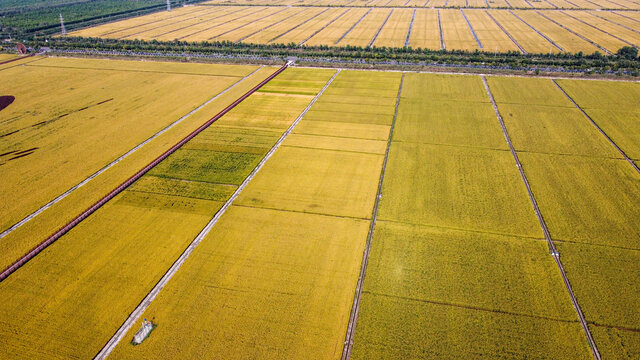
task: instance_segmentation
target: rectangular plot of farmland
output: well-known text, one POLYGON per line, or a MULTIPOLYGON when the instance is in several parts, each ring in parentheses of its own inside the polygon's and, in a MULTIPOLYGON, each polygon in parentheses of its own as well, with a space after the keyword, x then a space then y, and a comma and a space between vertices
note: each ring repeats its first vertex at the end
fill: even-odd
POLYGON ((286 44, 293 43, 298 44, 305 40, 328 24, 330 22, 345 12, 345 10, 341 8, 334 9, 328 8, 330 9, 321 9, 324 10, 315 17, 311 15, 305 20, 297 24, 293 24, 279 34, 277 39, 272 42, 274 43, 282 43, 286 44))
POLYGON ((224 40, 236 42, 243 41, 247 38, 253 35, 291 20, 295 20, 295 17, 305 13, 308 9, 295 7, 297 8, 289 8, 273 14, 272 16, 268 16, 252 22, 240 24, 236 24, 231 28, 220 33, 215 39, 220 40, 224 40))
POLYGON ((555 53, 560 51, 547 40, 528 26, 523 22, 512 14, 505 10, 490 10, 489 13, 528 53, 555 53))
MULTIPOLYGON (((112 355, 116 359, 152 359, 160 357, 201 357, 207 354, 224 354, 228 358, 270 358, 305 359, 338 358, 341 352, 369 221, 309 214, 232 206, 204 241, 146 311, 143 317, 155 319, 159 325, 143 345, 134 347, 122 340, 112 355)), ((129 339, 140 325, 136 323, 125 339, 129 339)))
POLYGON ((326 8, 308 8, 283 22, 251 36, 243 41, 249 43, 268 43, 272 42, 277 43, 283 43, 279 37, 286 32, 310 19, 326 10, 326 8))
POLYGON ((601 51, 597 47, 575 35, 538 14, 531 11, 516 10, 512 11, 538 31, 548 37, 565 51, 570 52, 578 52, 583 51, 584 53, 591 54, 596 51, 601 51))
POLYGON ((373 8, 369 14, 359 23, 337 44, 342 46, 347 45, 360 46, 364 47, 368 46, 387 17, 392 10, 386 9, 373 8))
POLYGON ((480 49, 471 31, 460 10, 448 9, 441 9, 440 12, 442 28, 446 49, 468 50, 473 51, 471 50, 480 49))
POLYGON ((323 45, 335 45, 338 40, 340 40, 343 35, 367 13, 368 9, 362 8, 349 8, 347 13, 318 33, 314 35, 303 44, 312 46, 323 45))
POLYGON ((640 201, 640 176, 626 161, 561 155, 551 155, 527 153, 520 153, 520 158, 541 210, 553 238, 576 242, 640 249, 640 224, 637 220, 640 216, 640 209, 637 205, 640 201))
POLYGON ((385 46, 388 47, 403 47, 405 44, 406 38, 413 14, 413 10, 407 9, 395 9, 393 14, 389 18, 386 24, 378 36, 373 45, 379 47, 385 46))
POLYGON ((409 44, 412 48, 441 49, 440 38, 440 34, 438 22, 437 10, 431 9, 417 9, 409 44))
MULTIPOLYGON (((626 41, 637 47, 640 43, 640 33, 633 31, 633 27, 629 28, 620 25, 622 23, 600 15, 606 15, 608 12, 598 12, 597 16, 586 11, 575 11, 573 12, 566 12, 567 14, 579 19, 597 28, 601 29, 626 41)), ((636 24, 636 28, 640 28, 640 24, 636 24)))
POLYGON ((534 237, 542 236, 525 190, 513 161, 511 154, 506 151, 438 145, 394 142, 391 147, 382 196, 378 219, 401 222, 534 237))
POLYGON ((490 103, 481 78, 477 76, 465 76, 442 74, 406 74, 403 87, 406 87, 412 91, 403 91, 401 95, 404 98, 422 98, 430 100, 457 101, 483 103, 490 103))
POLYGON ((465 14, 469 21, 473 27, 475 32, 483 46, 485 51, 489 52, 493 51, 495 52, 499 51, 503 52, 510 51, 520 51, 516 45, 483 10, 466 10, 465 14))

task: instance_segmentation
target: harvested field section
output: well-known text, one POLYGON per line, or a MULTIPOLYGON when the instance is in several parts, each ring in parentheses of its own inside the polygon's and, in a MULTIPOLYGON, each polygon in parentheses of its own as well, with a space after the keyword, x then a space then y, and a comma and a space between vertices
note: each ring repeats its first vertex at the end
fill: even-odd
POLYGON ((640 159, 640 115, 640 110, 637 105, 640 100, 640 85, 635 83, 592 81, 576 81, 558 80, 557 82, 568 94, 629 157, 635 159, 640 159))
POLYGON ((490 150, 410 143, 394 142, 389 157, 378 219, 399 222, 515 235, 540 238, 542 234, 522 184, 510 153, 506 151, 490 150))
POLYGON ((378 36, 373 46, 382 47, 382 46, 391 47, 403 47, 405 43, 411 20, 413 14, 413 10, 407 9, 395 9, 393 14, 389 18, 386 24, 378 36))
MULTIPOLYGON (((43 59, 32 65, 8 69, 0 81, 0 85, 17 98, 12 105, 2 111, 3 118, 7 120, 0 124, 0 133, 4 135, 0 153, 37 148, 30 155, 9 161, 2 160, 3 173, 14 181, 4 183, 0 188, 2 199, 20 199, 20 201, 4 201, 0 206, 0 228, 5 229, 84 179, 124 153, 239 80, 238 76, 209 76, 173 73, 175 63, 163 69, 161 62, 154 65, 163 72, 140 72, 133 70, 100 70, 76 68, 78 60, 54 59, 43 59), (25 81, 10 81, 17 75, 25 81), (184 82, 188 82, 193 86, 183 87, 184 82), (101 82, 94 81, 97 76, 101 82)), ((256 68, 251 66, 233 67, 235 74, 247 75, 256 68)), ((109 65, 110 61, 82 60, 90 66, 109 65)), ((189 65, 181 65, 188 71, 195 70, 189 65)), ((211 65, 211 68, 225 68, 218 65, 211 65)), ((113 66, 123 66, 121 61, 113 66)), ((231 71, 221 70, 223 74, 231 71)))
MULTIPOLYGON (((155 319, 159 325, 142 346, 134 347, 123 340, 112 354, 113 359, 156 359, 163 356, 178 357, 205 357, 211 354, 224 354, 228 359, 255 358, 278 358, 297 359, 320 358, 339 358, 360 263, 360 259, 368 227, 368 221, 283 211, 232 206, 147 310, 143 317, 155 319)), ((136 324, 125 338, 129 340, 140 324, 136 324)))
MULTIPOLYGON (((362 8, 350 8, 346 14, 318 33, 305 42, 305 45, 315 46, 318 45, 335 45, 348 30, 358 22, 368 11, 368 9, 362 8)), ((309 34, 310 37, 313 34, 309 34)))
POLYGON ((437 10, 431 9, 417 9, 412 31, 410 38, 409 45, 414 48, 441 49, 441 41, 438 23, 437 10))
POLYGON ((516 10, 512 12, 516 14, 522 19, 541 33, 545 35, 564 50, 563 51, 576 53, 581 51, 587 54, 591 54, 597 51, 603 52, 595 46, 557 25, 535 12, 531 11, 516 10))
POLYGON ((391 11, 390 9, 379 9, 373 8, 369 14, 346 35, 337 45, 343 46, 347 45, 360 46, 364 47, 369 45, 391 11))
POLYGON ((637 205, 640 201, 640 176, 626 161, 558 155, 550 155, 526 153, 520 155, 523 166, 553 238, 575 242, 640 249, 640 224, 637 220, 640 216, 640 209, 637 205))
POLYGON ((447 49, 473 50, 480 49, 475 39, 460 10, 455 9, 447 9, 443 10, 439 10, 440 14, 445 45, 447 49))
POLYGON ((274 69, 265 67, 231 89, 176 125, 128 156, 68 195, 68 196, 52 206, 29 222, 9 234, 0 241, 1 264, 3 268, 43 240, 78 214, 85 210, 109 191, 113 189, 124 181, 136 171, 147 164, 211 117, 258 83, 274 71, 274 69))
POLYGON ((556 53, 560 51, 548 41, 512 14, 506 10, 492 10, 488 12, 528 53, 556 53))
POLYGON ((507 347, 515 358, 535 355, 541 358, 589 358, 588 350, 575 314, 553 261, 547 254, 546 244, 542 241, 481 233, 379 222, 373 239, 354 345, 353 359, 392 358, 455 358, 464 357, 471 353, 489 357, 498 357, 507 347), (526 333, 527 337, 514 339, 514 334, 526 333), (549 337, 549 333, 562 335, 549 337))
POLYGON ((515 44, 483 10, 465 10, 464 13, 471 24, 478 38, 483 45, 483 51, 492 52, 520 51, 516 44, 515 44))

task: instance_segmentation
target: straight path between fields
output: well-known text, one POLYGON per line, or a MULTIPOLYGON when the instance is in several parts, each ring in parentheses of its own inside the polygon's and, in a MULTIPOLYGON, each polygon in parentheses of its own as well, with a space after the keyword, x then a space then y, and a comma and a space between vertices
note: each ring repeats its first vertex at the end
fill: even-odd
POLYGON ((601 360, 600 354, 589 329, 583 313, 574 294, 572 287, 566 275, 563 264, 560 260, 560 256, 551 238, 548 228, 539 208, 516 151, 512 143, 503 119, 499 111, 496 103, 485 76, 481 76, 484 86, 492 104, 494 111, 502 129, 503 134, 518 168, 523 182, 527 190, 530 200, 543 231, 551 253, 561 274, 565 285, 584 331, 595 360, 601 360))
POLYGON ((253 170, 244 180, 231 196, 198 235, 189 245, 177 260, 131 314, 123 324, 97 355, 93 359, 100 360, 105 359, 115 348, 118 344, 157 296, 184 263, 194 250, 209 233, 221 217, 275 152, 303 118, 310 109, 342 70, 338 70, 334 74, 303 111, 294 121, 253 170))

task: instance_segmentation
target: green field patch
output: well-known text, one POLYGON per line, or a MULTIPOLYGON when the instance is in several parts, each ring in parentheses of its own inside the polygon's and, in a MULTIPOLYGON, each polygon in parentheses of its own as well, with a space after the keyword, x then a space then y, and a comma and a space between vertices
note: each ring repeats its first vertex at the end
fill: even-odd
POLYGON ((384 140, 386 141, 389 135, 390 126, 384 125, 367 124, 343 123, 327 121, 311 120, 305 117, 305 121, 300 123, 295 129, 293 133, 302 134, 332 136, 338 136, 354 138, 377 140, 384 140))
POLYGON ((282 146, 260 171, 260 176, 254 178, 236 200, 236 204, 258 207, 362 218, 370 218, 379 178, 383 155, 282 146))
POLYGON ((384 155, 388 141, 338 137, 326 136, 295 134, 291 134, 282 145, 319 149, 359 152, 379 154, 384 155))
POLYGON ((588 243, 640 249, 640 205, 640 176, 625 160, 599 159, 571 156, 523 153, 519 156, 539 206, 553 238, 588 243))
POLYGON ((255 154, 198 150, 180 149, 173 154, 150 171, 149 174, 154 176, 178 179, 200 181, 214 183, 239 185, 261 160, 263 156, 255 154))
POLYGON ((589 327, 603 359, 640 359, 640 332, 630 331, 619 329, 590 325, 589 327))
POLYGON ((124 192, 115 200, 115 204, 120 205, 124 205, 140 207, 151 209, 156 209, 177 212, 190 213, 202 215, 209 215, 213 216, 222 206, 222 202, 186 197, 179 195, 173 195, 161 194, 142 192, 132 189, 124 192))
POLYGON ((401 98, 416 98, 432 100, 466 101, 469 102, 489 102, 489 99, 480 76, 456 75, 432 74, 406 73, 403 86, 403 90, 401 94, 401 98))
POLYGON ((582 244, 559 242, 557 246, 559 251, 569 279, 587 321, 602 325, 615 326, 640 330, 640 306, 638 302, 638 294, 640 294, 640 283, 637 278, 640 273, 640 251, 601 246, 582 244))
POLYGON ((540 228, 512 156, 508 151, 491 150, 434 145, 394 142, 391 147, 382 193, 379 215, 379 219, 418 224, 438 226, 542 238, 540 228))
POLYGON ((355 335, 352 359, 458 359, 479 358, 496 359, 503 358, 526 359, 592 359, 582 328, 578 322, 557 321, 540 318, 499 313, 417 301, 410 299, 396 298, 368 293, 364 293, 362 299, 355 335))
POLYGON ((584 116, 577 108, 555 107, 536 105, 502 104, 498 106, 514 146, 515 150, 533 152, 567 154, 608 157, 622 157, 584 116))
POLYGON ((469 146, 500 149, 509 149, 502 133, 498 120, 492 107, 489 103, 483 104, 458 101, 434 101, 427 99, 401 98, 398 112, 398 116, 394 130, 393 140, 412 142, 469 146))
POLYGON ((487 81, 495 100, 499 105, 504 104, 515 104, 534 105, 575 108, 574 106, 556 86, 551 79, 515 77, 487 77, 487 81))
POLYGON ((256 154, 265 154, 277 141, 281 135, 280 132, 239 128, 233 128, 214 125, 201 133, 196 137, 184 145, 183 149, 206 150, 210 150, 228 152, 242 152, 256 154))
POLYGON ((165 178, 155 176, 147 175, 135 182, 129 189, 134 191, 161 194, 178 196, 218 201, 226 201, 233 193, 237 188, 237 186, 220 184, 214 184, 205 182, 165 178))
POLYGON ((240 127, 245 127, 283 130, 289 127, 294 120, 304 109, 310 103, 310 98, 306 97, 292 96, 284 96, 272 94, 264 94, 260 96, 252 96, 248 98, 239 105, 216 122, 217 126, 240 127))
POLYGON ((578 320, 555 263, 548 250, 546 242, 539 240, 519 238, 511 236, 393 223, 381 221, 377 223, 370 254, 364 289, 370 292, 418 300, 449 303, 458 305, 479 307, 484 309, 571 321, 578 320))
MULTIPOLYGON (((385 125, 390 125, 393 121, 393 114, 369 114, 354 112, 321 111, 313 109, 305 115, 305 121, 319 121, 336 122, 347 123, 362 124, 385 125)), ((357 110, 356 108, 351 110, 357 110)))

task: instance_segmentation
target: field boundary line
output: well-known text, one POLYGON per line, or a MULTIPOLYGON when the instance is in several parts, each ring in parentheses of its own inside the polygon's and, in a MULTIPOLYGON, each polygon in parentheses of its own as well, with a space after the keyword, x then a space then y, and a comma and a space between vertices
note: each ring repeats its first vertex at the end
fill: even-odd
POLYGON ((286 31, 269 40, 268 43, 272 42, 277 39, 278 39, 283 36, 296 29, 314 19, 326 12, 330 10, 331 8, 327 7, 329 8, 327 8, 298 24, 286 31))
POLYGON ((614 141, 576 102, 556 81, 555 79, 551 79, 556 86, 577 109, 582 113, 584 117, 588 119, 591 123, 609 142, 623 157, 626 161, 630 163, 635 170, 640 174, 640 169, 614 141))
POLYGON ((369 47, 373 46, 374 43, 377 39, 379 35, 383 29, 386 24, 393 13, 395 9, 391 9, 391 10, 385 19, 376 32, 371 40, 368 44, 369 47))
POLYGON ((637 50, 638 46, 634 44, 633 44, 628 41, 606 31, 587 22, 561 10, 557 11, 567 16, 590 27, 595 29, 616 39, 628 45, 636 48, 637 50))
MULTIPOLYGON (((261 32, 281 23, 308 10, 309 9, 301 9, 303 10, 294 13, 282 19, 263 27, 260 29, 242 37, 234 42, 235 44, 239 43, 248 38, 261 32)), ((224 33, 219 35, 218 36, 224 35, 224 33)), ((245 26, 249 24, 246 24, 242 26, 245 26)))
POLYGON ((605 48, 593 41, 581 34, 571 29, 542 13, 538 10, 535 10, 536 13, 551 22, 560 27, 573 34, 577 36, 583 40, 593 45, 599 49, 605 52, 605 54, 612 54, 609 50, 605 48))
POLYGON ((465 14, 463 9, 461 7, 460 11, 464 19, 468 26, 468 27, 477 43, 480 49, 484 49, 484 48, 482 44, 472 26, 465 14))
MULTIPOLYGON (((147 308, 187 259, 198 245, 209 233, 214 226, 243 190, 280 146, 285 139, 293 130, 341 71, 337 70, 320 91, 284 133, 248 176, 244 180, 220 209, 216 212, 214 216, 189 245, 181 255, 125 321, 113 336, 95 357, 95 359, 105 359, 113 350, 144 312, 147 308)), ((278 71, 284 70, 288 66, 286 65, 278 71)))
MULTIPOLYGON (((411 35, 414 22, 417 9, 415 7, 413 10, 412 16, 405 40, 404 46, 407 47, 409 47, 410 41, 410 37, 411 35)), ((410 1, 412 0, 407 0, 410 1)))
POLYGON ((298 46, 301 46, 306 42, 336 21, 351 10, 351 8, 348 8, 348 9, 330 21, 325 25, 316 31, 311 35, 298 44, 298 46))
MULTIPOLYGON (((208 31, 217 27, 237 20, 246 17, 253 15, 264 10, 259 7, 258 6, 258 10, 240 16, 206 28, 183 36, 178 38, 179 41, 190 36, 204 32, 208 31)), ((152 39, 174 32, 183 30, 193 26, 198 25, 202 23, 208 22, 210 20, 206 20, 199 23, 197 23, 181 28, 170 31, 165 33, 156 35, 152 37, 152 39)), ((239 11, 249 10, 248 8, 244 8, 239 11)))
POLYGON ((250 25, 254 23, 275 15, 280 13, 289 9, 290 8, 286 7, 282 9, 275 12, 259 18, 253 20, 249 22, 231 29, 218 34, 207 39, 208 40, 212 40, 221 36, 226 35, 226 34, 250 25))
POLYGON ((528 193, 530 201, 533 207, 548 244, 550 252, 561 274, 563 281, 571 299, 574 308, 578 316, 579 320, 584 332, 589 346, 595 360, 601 360, 601 356, 590 331, 586 320, 574 293, 571 285, 567 277, 558 252, 549 233, 548 228, 540 210, 523 168, 516 151, 512 143, 504 122, 485 76, 481 76, 484 86, 489 97, 495 113, 502 129, 503 134, 508 144, 523 182, 528 193))
POLYGON ((623 17, 636 22, 640 22, 640 20, 624 15, 612 10, 606 10, 614 14, 623 17))
POLYGON ((640 34, 640 31, 636 30, 625 25, 619 23, 610 19, 608 19, 597 14, 590 12, 586 12, 591 15, 599 18, 605 21, 610 23, 621 27, 636 33, 640 34))
POLYGON ((358 25, 373 9, 374 8, 369 8, 369 10, 354 24, 333 44, 336 45, 341 41, 358 25))
POLYGON ((486 10, 484 10, 487 15, 511 40, 519 49, 523 54, 529 54, 504 27, 486 10))
POLYGON ((87 183, 94 178, 101 174, 121 161, 144 146, 145 145, 172 128, 224 94, 266 66, 263 65, 249 74, 239 80, 188 113, 159 131, 144 141, 128 151, 102 168, 66 191, 38 209, 7 229, 0 233, 0 239, 6 236, 10 233, 34 218, 41 213, 56 203, 60 201, 69 195, 74 191, 87 183))
MULTIPOLYGON (((181 14, 167 17, 162 19, 151 21, 150 22, 137 25, 130 26, 120 29, 108 31, 100 34, 99 37, 101 37, 123 31, 134 29, 137 27, 144 26, 160 22, 179 17, 192 15, 199 12, 207 12, 206 8, 202 8, 198 9, 196 7, 196 10, 189 12, 185 14, 181 14)), ((149 13, 152 14, 158 14, 156 13, 149 13)))
POLYGON ((564 52, 565 50, 557 44, 547 36, 538 30, 519 16, 516 14, 510 9, 506 10, 511 14, 517 18, 526 25, 539 35, 542 37, 559 50, 564 52))
POLYGON ((8 64, 9 63, 34 56, 38 54, 36 53, 31 53, 31 54, 23 56, 17 56, 13 58, 0 62, 0 65, 8 64))
MULTIPOLYGON (((119 40, 129 37, 134 36, 150 31, 177 24, 186 22, 187 21, 198 17, 206 14, 215 13, 216 9, 212 8, 213 9, 206 10, 201 14, 172 22, 156 26, 136 32, 115 38, 119 40)), ((237 10, 209 19, 210 21, 219 17, 225 16, 231 13, 237 12, 243 10, 237 10)), ((130 27, 125 29, 121 29, 120 31, 124 31, 132 29, 130 27)), ((137 26, 133 27, 133 28, 145 26, 145 24, 137 26)), ((119 32, 119 31, 115 31, 111 33, 119 32)), ((171 17, 167 19, 174 18, 175 17, 171 17)))
POLYGON ((445 50, 446 49, 445 42, 444 38, 442 25, 441 20, 440 9, 437 10, 438 28, 439 26, 440 42, 441 50, 445 50))
POLYGON ((402 73, 396 99, 395 110, 393 120, 389 132, 386 148, 380 173, 378 187, 371 218, 370 225, 363 253, 361 268, 355 291, 354 298, 351 310, 341 359, 346 360, 350 359, 352 349, 354 341, 355 329, 358 317, 363 287, 364 280, 367 268, 370 249, 375 229, 379 206, 382 195, 382 188, 391 145, 401 97, 405 73, 402 73))
POLYGON ((81 222, 125 189, 136 181, 155 166, 177 150, 228 112, 287 68, 291 64, 288 62, 261 82, 225 108, 170 148, 107 194, 69 222, 36 246, 0 273, 0 283, 22 266, 81 222))

